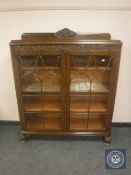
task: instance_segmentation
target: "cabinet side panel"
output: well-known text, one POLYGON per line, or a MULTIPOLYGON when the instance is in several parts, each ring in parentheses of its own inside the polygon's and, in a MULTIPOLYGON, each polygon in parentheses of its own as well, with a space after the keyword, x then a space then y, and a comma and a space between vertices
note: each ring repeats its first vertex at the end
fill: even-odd
POLYGON ((111 125, 108 127, 111 127, 113 114, 115 101, 117 86, 118 79, 119 73, 119 69, 121 54, 121 46, 118 52, 117 50, 116 54, 115 52, 114 65, 113 69, 112 84, 112 88, 113 90, 112 95, 112 99, 110 105, 110 110, 111 108, 110 115, 110 121, 109 125, 111 125))
POLYGON ((21 129, 24 130, 25 126, 24 114, 23 110, 23 106, 21 92, 20 76, 19 69, 18 60, 17 55, 18 57, 17 53, 17 49, 15 48, 16 47, 11 45, 10 48, 11 53, 12 65, 14 77, 15 86, 16 92, 17 102, 19 114, 21 129))

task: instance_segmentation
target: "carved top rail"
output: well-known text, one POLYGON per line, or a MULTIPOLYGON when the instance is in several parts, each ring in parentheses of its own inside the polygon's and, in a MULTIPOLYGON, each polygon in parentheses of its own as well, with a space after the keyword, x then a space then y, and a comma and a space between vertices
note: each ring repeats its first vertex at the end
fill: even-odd
POLYGON ((21 38, 23 39, 19 40, 12 40, 9 44, 13 46, 13 45, 17 46, 17 49, 24 50, 32 49, 37 50, 49 50, 53 49, 60 50, 66 49, 65 50, 75 49, 90 50, 88 49, 95 50, 119 50, 120 46, 122 45, 121 41, 117 40, 111 40, 111 36, 109 33, 91 34, 77 34, 77 33, 66 28, 63 29, 55 33, 26 33, 22 34, 21 38), (107 47, 108 45, 108 49, 107 47))
POLYGON ((64 39, 86 39, 90 40, 91 39, 95 40, 96 39, 109 40, 111 39, 111 35, 108 33, 91 34, 78 34, 75 32, 67 28, 63 28, 65 29, 60 30, 55 33, 23 33, 21 37, 23 39, 52 39, 50 38, 59 40, 64 39))

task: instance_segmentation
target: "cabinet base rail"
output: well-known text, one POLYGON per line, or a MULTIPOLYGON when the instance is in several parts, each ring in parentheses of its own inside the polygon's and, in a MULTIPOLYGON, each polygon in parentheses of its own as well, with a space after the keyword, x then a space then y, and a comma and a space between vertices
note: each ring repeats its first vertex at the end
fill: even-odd
POLYGON ((21 143, 26 143, 30 137, 34 135, 39 136, 84 136, 82 137, 87 136, 97 136, 102 137, 102 139, 106 146, 107 145, 111 144, 112 137, 111 136, 111 132, 53 132, 55 131, 51 132, 33 132, 21 131, 20 135, 20 139, 21 143))

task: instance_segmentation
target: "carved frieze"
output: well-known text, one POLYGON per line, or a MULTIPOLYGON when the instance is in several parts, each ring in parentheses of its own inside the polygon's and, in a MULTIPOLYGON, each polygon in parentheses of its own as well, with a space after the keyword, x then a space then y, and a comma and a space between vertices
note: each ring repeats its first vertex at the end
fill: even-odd
POLYGON ((116 51, 119 50, 119 46, 115 45, 110 45, 94 44, 83 44, 61 45, 45 45, 39 44, 41 45, 27 45, 23 46, 25 45, 19 46, 20 45, 15 46, 15 48, 17 51, 18 52, 27 52, 32 50, 33 51, 67 51, 65 52, 70 51, 68 52, 73 51, 79 51, 83 52, 90 51, 114 51, 112 50, 116 51))

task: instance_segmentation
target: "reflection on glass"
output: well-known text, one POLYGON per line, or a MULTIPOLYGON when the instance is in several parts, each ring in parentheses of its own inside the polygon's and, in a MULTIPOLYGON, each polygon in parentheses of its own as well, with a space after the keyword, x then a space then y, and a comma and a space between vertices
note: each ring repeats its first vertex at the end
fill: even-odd
POLYGON ((35 92, 39 91, 46 92, 60 92, 61 90, 61 57, 59 56, 38 56, 34 57, 30 56, 29 56, 20 57, 19 62, 20 62, 21 72, 22 75, 21 76, 22 87, 23 91, 28 92, 35 92))
POLYGON ((73 56, 71 60, 70 81, 70 91, 73 92, 90 92, 88 91, 95 92, 108 92, 109 90, 109 82, 110 72, 112 64, 112 56, 109 57, 105 56, 73 56))

